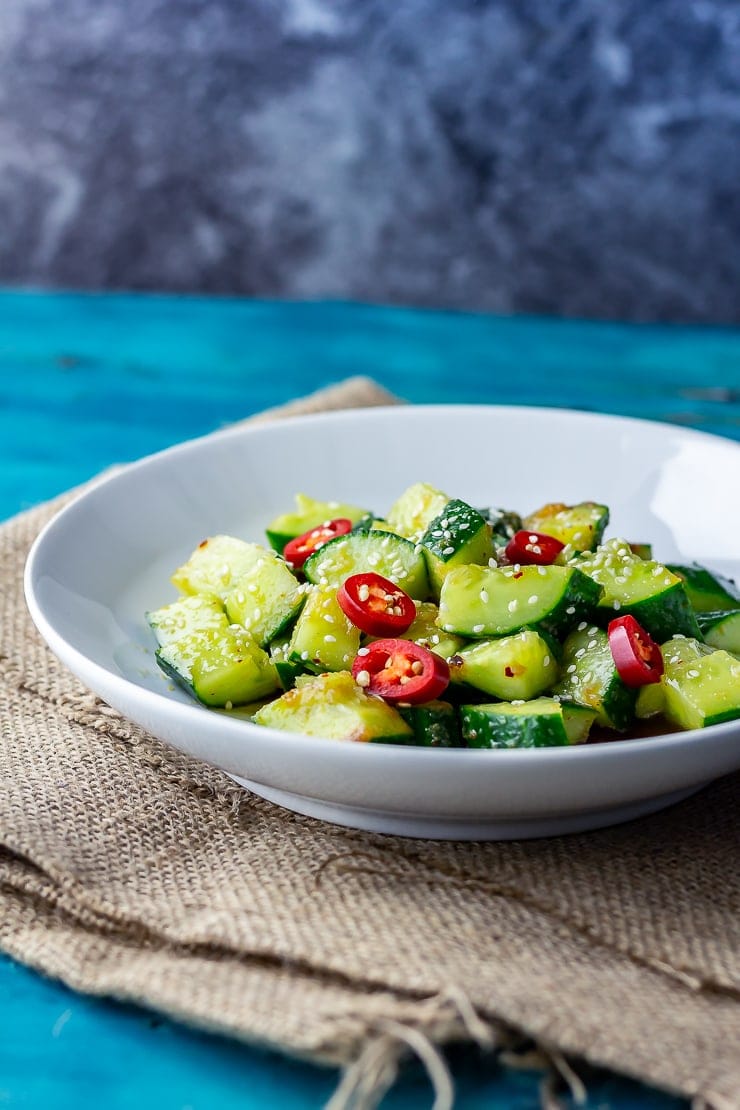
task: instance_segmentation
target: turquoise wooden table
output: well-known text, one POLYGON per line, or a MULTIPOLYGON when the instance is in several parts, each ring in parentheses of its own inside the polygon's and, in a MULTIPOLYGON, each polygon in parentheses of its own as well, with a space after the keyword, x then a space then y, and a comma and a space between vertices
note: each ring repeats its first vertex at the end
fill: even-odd
MULTIPOLYGON (((717 329, 639 327, 398 310, 346 304, 282 304, 221 299, 0 293, 0 516, 7 517, 88 478, 111 463, 129 460, 357 373, 368 374, 393 391, 415 402, 474 401, 564 406, 669 420, 740 439, 740 331, 717 329)), ((137 1106, 141 1110, 254 1110, 265 1107, 305 1110, 323 1105, 334 1089, 336 1074, 185 1028, 134 1007, 80 996, 0 956, 0 1105, 27 1110, 115 1110, 137 1106)), ((525 1110, 538 1106, 537 1073, 504 1071, 470 1050, 452 1056, 461 1110, 525 1110)), ((598 1071, 589 1075, 589 1108, 670 1110, 684 1102, 598 1071)), ((412 1069, 383 1105, 416 1110, 431 1105, 430 1091, 423 1076, 412 1069)))

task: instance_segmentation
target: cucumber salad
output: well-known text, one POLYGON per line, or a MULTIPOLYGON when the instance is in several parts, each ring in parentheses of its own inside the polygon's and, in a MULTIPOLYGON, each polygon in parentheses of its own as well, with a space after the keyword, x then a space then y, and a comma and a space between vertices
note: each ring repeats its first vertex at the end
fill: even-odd
POLYGON ((380 518, 366 508, 297 495, 295 508, 270 522, 265 545, 222 534, 204 539, 171 578, 181 597, 146 615, 157 642, 156 659, 164 673, 204 705, 276 729, 341 740, 441 747, 524 748, 565 745, 639 735, 641 730, 696 729, 740 717, 740 595, 734 585, 703 567, 659 563, 643 537, 603 539, 610 512, 603 503, 548 504, 524 517, 507 510, 475 507, 422 482, 410 486, 380 518))

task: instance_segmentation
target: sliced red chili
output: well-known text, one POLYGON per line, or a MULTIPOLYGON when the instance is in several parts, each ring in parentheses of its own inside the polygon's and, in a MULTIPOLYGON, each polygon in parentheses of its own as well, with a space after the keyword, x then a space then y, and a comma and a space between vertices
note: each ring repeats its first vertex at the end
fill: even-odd
POLYGON ((391 636, 406 632, 416 616, 416 607, 410 596, 388 579, 374 572, 365 572, 348 577, 337 592, 338 603, 349 620, 362 631, 372 636, 391 636))
POLYGON ((658 682, 664 672, 664 661, 660 647, 632 615, 625 615, 610 622, 607 630, 610 649, 618 674, 626 686, 637 687, 658 682))
POLYGON ((361 651, 354 660, 352 672, 356 682, 368 692, 377 695, 390 702, 403 702, 418 704, 430 701, 440 696, 448 686, 450 674, 447 662, 439 656, 411 641, 389 638, 376 641, 361 651))
POLYGON ((335 537, 349 533, 353 526, 351 521, 346 518, 338 518, 324 522, 320 525, 289 541, 283 549, 283 557, 295 570, 301 567, 312 553, 324 544, 335 537))
POLYGON ((512 563, 544 565, 552 564, 565 545, 553 536, 526 530, 521 530, 516 532, 505 548, 506 557, 512 563))

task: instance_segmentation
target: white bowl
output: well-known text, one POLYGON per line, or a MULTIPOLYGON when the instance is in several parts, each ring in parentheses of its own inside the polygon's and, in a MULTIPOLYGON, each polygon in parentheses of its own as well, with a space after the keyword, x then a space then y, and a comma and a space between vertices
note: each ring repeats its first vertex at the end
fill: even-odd
POLYGON ((653 812, 740 766, 740 720, 702 730, 561 749, 487 751, 413 748, 346 743, 269 730, 201 707, 170 686, 157 667, 144 612, 175 598, 168 577, 205 535, 224 532, 259 541, 268 520, 291 506, 295 491, 385 510, 407 485, 422 479, 470 502, 529 511, 546 502, 594 499, 611 505, 609 534, 652 543, 658 559, 698 561, 729 575, 740 573, 740 450, 733 442, 670 426, 622 418, 534 408, 466 406, 430 406, 363 410, 319 415, 217 433, 142 460, 95 486, 60 513, 39 536, 26 563, 26 594, 32 617, 53 651, 91 690, 150 732, 191 755, 209 761, 258 794, 304 814, 379 832, 438 838, 494 839, 544 836, 599 827, 653 812))

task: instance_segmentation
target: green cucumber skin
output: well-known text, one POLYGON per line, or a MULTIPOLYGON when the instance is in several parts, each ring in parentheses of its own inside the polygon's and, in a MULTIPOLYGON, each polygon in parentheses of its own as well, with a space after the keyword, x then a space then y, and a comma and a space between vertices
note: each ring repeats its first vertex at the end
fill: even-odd
POLYGON ((729 651, 735 654, 740 654, 740 610, 732 609, 731 610, 709 611, 697 614, 697 620, 705 641, 712 647, 729 651))
POLYGON ((563 675, 555 690, 561 697, 595 710, 597 714, 596 723, 620 731, 626 731, 634 724, 638 689, 627 687, 620 678, 612 658, 606 634, 600 629, 592 627, 581 631, 570 632, 563 646, 563 675), (596 644, 589 654, 588 644, 594 640, 596 644), (576 652, 584 648, 586 653, 579 657, 576 652), (576 667, 575 671, 568 672, 568 667, 576 667), (591 675, 589 681, 585 681, 587 675, 591 675))
POLYGON ((155 658, 158 665, 165 675, 177 685, 183 689, 196 701, 200 704, 204 704, 198 696, 192 683, 175 667, 168 662, 162 655, 162 651, 158 648, 155 652, 155 658))
POLYGON ((435 701, 423 705, 397 707, 402 718, 413 729, 413 737, 399 742, 427 747, 462 747, 462 741, 457 711, 449 702, 435 701))
POLYGON ((734 582, 719 575, 698 564, 683 565, 679 564, 666 564, 667 569, 682 579, 691 605, 694 611, 698 613, 722 610, 740 610, 740 594, 734 582))
POLYGON ((467 705, 461 707, 460 714, 462 738, 469 748, 512 749, 564 746, 569 746, 568 738, 560 716, 546 717, 509 717, 505 715, 490 716, 479 707, 467 705))
POLYGON ((308 558, 303 567, 303 572, 307 580, 314 584, 321 584, 324 578, 337 588, 345 578, 353 574, 374 571, 395 582, 415 600, 423 600, 429 596, 429 584, 425 560, 415 544, 405 538, 394 533, 371 529, 363 532, 359 531, 336 537, 323 545, 308 558), (330 568, 328 576, 323 572, 326 561, 332 562, 335 556, 346 565, 338 575, 335 568, 330 568), (407 573, 397 575, 393 573, 392 566, 395 562, 404 563, 407 573), (369 562, 368 547, 371 554, 381 553, 380 562, 369 562), (389 554, 394 550, 397 555, 394 561, 389 554))
POLYGON ((557 639, 561 639, 574 627, 583 620, 591 619, 601 596, 601 587, 595 582, 576 568, 573 568, 575 572, 570 580, 566 591, 560 601, 546 617, 537 623, 536 630, 542 630, 557 639))
POLYGON ((692 638, 701 639, 701 634, 697 620, 682 582, 678 582, 652 597, 631 604, 625 603, 617 610, 607 605, 600 605, 598 611, 599 622, 605 626, 613 619, 626 615, 632 615, 657 643, 663 643, 675 635, 681 635, 692 638))

